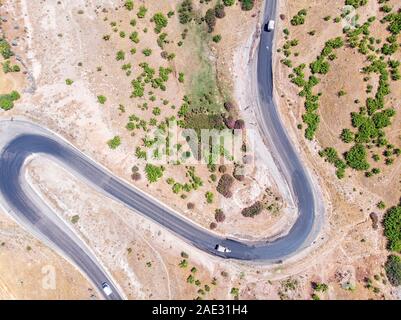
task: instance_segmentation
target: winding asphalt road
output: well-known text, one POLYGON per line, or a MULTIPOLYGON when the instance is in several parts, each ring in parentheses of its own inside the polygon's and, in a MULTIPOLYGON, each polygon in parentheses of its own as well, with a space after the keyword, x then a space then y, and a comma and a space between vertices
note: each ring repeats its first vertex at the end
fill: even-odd
MULTIPOLYGON (((114 293, 110 298, 117 299, 121 298, 113 282, 84 244, 63 226, 61 222, 49 217, 50 209, 37 197, 26 190, 24 179, 24 166, 31 155, 44 155, 63 165, 68 171, 87 182, 96 189, 111 198, 116 200, 136 212, 146 216, 194 246, 211 254, 230 259, 260 261, 279 262, 283 259, 293 255, 309 245, 312 240, 310 236, 315 222, 316 203, 309 176, 306 172, 287 136, 273 99, 272 49, 274 32, 262 32, 258 60, 258 76, 261 112, 263 116, 260 125, 262 131, 268 139, 278 165, 288 183, 299 208, 299 216, 288 234, 271 242, 244 242, 220 237, 194 224, 159 202, 114 176, 107 170, 89 158, 60 137, 32 123, 19 121, 1 122, 0 127, 9 127, 3 134, 15 127, 22 133, 11 138, 0 152, 0 191, 4 206, 23 224, 43 239, 49 242, 80 268, 100 290, 103 282, 109 282, 114 293), (231 249, 230 253, 217 252, 215 248, 216 244, 221 244, 231 249)), ((265 8, 265 22, 276 15, 276 1, 268 1, 265 8)))

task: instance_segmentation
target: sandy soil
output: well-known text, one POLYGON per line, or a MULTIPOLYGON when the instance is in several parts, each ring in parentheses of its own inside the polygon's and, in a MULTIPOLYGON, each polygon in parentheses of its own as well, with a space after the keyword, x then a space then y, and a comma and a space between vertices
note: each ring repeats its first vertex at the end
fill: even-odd
POLYGON ((3 212, 0 215, 0 299, 99 299, 98 294, 79 271, 62 258, 55 252, 45 246, 20 227, 3 212))

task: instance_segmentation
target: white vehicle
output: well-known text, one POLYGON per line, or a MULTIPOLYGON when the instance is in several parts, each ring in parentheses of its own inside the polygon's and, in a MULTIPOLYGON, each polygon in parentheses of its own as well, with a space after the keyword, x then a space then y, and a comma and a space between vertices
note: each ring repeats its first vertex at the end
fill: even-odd
POLYGON ((106 282, 103 282, 102 285, 103 290, 106 295, 109 296, 113 293, 113 292, 110 287, 106 282))
POLYGON ((221 245, 216 245, 215 249, 219 252, 225 253, 229 253, 232 251, 226 247, 225 247, 221 245))
POLYGON ((268 23, 267 27, 267 31, 270 32, 274 30, 275 28, 275 22, 274 20, 270 20, 268 23))

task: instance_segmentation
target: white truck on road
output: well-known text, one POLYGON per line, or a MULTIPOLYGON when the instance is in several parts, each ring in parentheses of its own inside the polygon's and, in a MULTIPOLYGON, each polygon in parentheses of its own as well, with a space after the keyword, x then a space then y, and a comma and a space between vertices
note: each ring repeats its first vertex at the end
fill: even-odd
POLYGON ((226 247, 225 247, 221 245, 216 245, 215 249, 219 252, 225 253, 229 253, 232 251, 226 247))
POLYGON ((109 296, 113 293, 113 292, 110 287, 106 282, 103 282, 102 285, 103 290, 106 295, 109 296))
POLYGON ((267 31, 270 32, 274 30, 275 28, 275 22, 274 20, 270 20, 267 25, 267 31))

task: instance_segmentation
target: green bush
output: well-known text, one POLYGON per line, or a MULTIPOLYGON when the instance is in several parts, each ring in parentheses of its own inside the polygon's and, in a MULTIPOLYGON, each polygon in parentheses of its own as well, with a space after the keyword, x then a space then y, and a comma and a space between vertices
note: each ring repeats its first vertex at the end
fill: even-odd
POLYGON ((127 0, 124 5, 127 10, 132 11, 134 7, 134 5, 133 0, 127 0))
POLYGON ((358 7, 366 5, 368 2, 368 0, 346 0, 345 3, 345 5, 350 5, 354 7, 354 8, 358 8, 358 7))
POLYGON ((180 83, 184 83, 184 73, 180 72, 179 75, 178 80, 180 83))
POLYGON ((185 24, 190 22, 193 18, 193 7, 192 0, 184 0, 181 4, 178 10, 179 15, 179 19, 180 23, 185 24))
POLYGON ((385 264, 385 268, 387 277, 392 286, 400 286, 401 284, 401 261, 400 257, 394 255, 390 255, 387 260, 385 264))
POLYGON ((307 125, 308 126, 305 131, 305 136, 308 140, 312 140, 314 137, 316 131, 320 122, 320 118, 319 115, 313 112, 306 112, 302 117, 303 120, 307 125))
POLYGON ((397 35, 400 34, 401 30, 401 12, 396 13, 398 14, 391 14, 386 17, 386 19, 390 21, 390 25, 389 25, 388 29, 393 35, 397 35))
POLYGON ((356 144, 346 153, 345 158, 349 166, 354 169, 357 170, 361 171, 368 170, 370 166, 366 158, 367 158, 367 154, 366 149, 363 145, 359 144, 356 144))
POLYGON ((214 199, 214 194, 212 192, 208 191, 205 193, 205 197, 208 204, 209 204, 213 203, 214 199))
POLYGON ((121 142, 121 138, 118 136, 113 137, 115 138, 110 139, 107 143, 110 148, 114 150, 115 149, 120 146, 121 142))
POLYGON ((221 194, 226 198, 228 198, 232 197, 232 195, 231 188, 234 182, 234 178, 231 175, 227 174, 223 174, 218 182, 217 191, 221 194))
POLYGON ((20 99, 20 95, 17 91, 13 91, 9 94, 4 94, 0 95, 0 108, 6 111, 7 111, 13 108, 14 106, 14 101, 20 99))
POLYGON ((310 64, 310 68, 313 74, 317 73, 322 74, 327 74, 329 71, 330 66, 328 62, 326 61, 321 57, 320 58, 310 64))
POLYGON ((224 5, 227 6, 232 6, 235 2, 235 0, 223 0, 224 5))
POLYGON ((216 24, 216 18, 215 13, 213 9, 208 9, 206 12, 205 17, 205 21, 208 27, 208 31, 209 33, 213 32, 214 29, 216 24))
POLYGON ((389 209, 385 216, 383 223, 384 225, 384 233, 387 238, 388 242, 388 249, 392 251, 401 252, 401 206, 397 206, 389 209))
POLYGON ((130 40, 134 42, 135 43, 139 43, 139 41, 138 32, 135 31, 131 33, 130 36, 130 40))
POLYGON ((253 217, 260 214, 262 212, 263 208, 262 202, 258 201, 251 206, 243 209, 241 213, 242 213, 243 216, 248 217, 253 217))
POLYGON ((116 60, 118 61, 123 60, 125 59, 125 55, 124 51, 120 50, 116 53, 116 60))
POLYGON ((241 0, 241 9, 245 11, 248 11, 253 9, 255 0, 241 0))
POLYGON ((220 42, 222 38, 221 35, 216 35, 214 36, 213 36, 212 40, 216 43, 220 42))
POLYGON ((151 164, 148 164, 145 166, 145 170, 147 178, 150 183, 153 183, 159 180, 163 175, 163 171, 164 171, 162 167, 156 166, 151 164))
POLYGON ((153 20, 156 26, 155 27, 155 31, 156 33, 160 33, 163 28, 167 27, 168 21, 167 17, 162 13, 158 12, 153 16, 153 20))
POLYGON ((354 139, 355 135, 354 134, 351 130, 347 129, 343 129, 343 130, 341 134, 341 140, 345 143, 351 143, 354 139))
POLYGON ((144 18, 147 12, 147 8, 144 6, 140 6, 138 13, 137 12, 137 17, 140 18, 144 18))
POLYGON ((308 12, 304 9, 302 9, 291 19, 290 23, 294 26, 301 25, 305 23, 305 17, 307 13, 308 12))
POLYGON ((0 38, 0 54, 2 55, 4 59, 8 59, 12 56, 15 54, 11 51, 11 47, 8 42, 4 39, 0 38))
POLYGON ((100 104, 104 104, 107 100, 107 98, 105 96, 101 95, 99 95, 98 97, 97 95, 98 101, 100 104))
POLYGON ((150 56, 152 54, 152 50, 149 48, 147 48, 143 50, 142 53, 146 56, 150 56))
POLYGON ((141 81, 134 79, 131 83, 133 88, 132 95, 134 97, 143 97, 145 88, 141 81))
POLYGON ((386 109, 386 110, 376 113, 372 116, 372 119, 377 129, 385 128, 386 127, 390 125, 391 125, 391 119, 389 119, 395 115, 395 110, 393 109, 386 109))
POLYGON ((215 14, 216 18, 220 18, 220 19, 225 17, 225 8, 223 4, 217 4, 215 7, 215 14))

